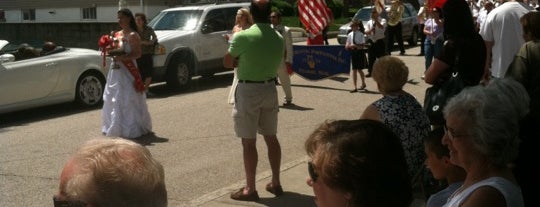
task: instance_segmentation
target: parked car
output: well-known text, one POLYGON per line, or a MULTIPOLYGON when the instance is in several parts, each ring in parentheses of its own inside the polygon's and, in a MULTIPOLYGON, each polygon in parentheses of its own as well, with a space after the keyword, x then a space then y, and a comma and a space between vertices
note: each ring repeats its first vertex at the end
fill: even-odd
MULTIPOLYGON (((418 42, 419 33, 419 26, 417 18, 417 10, 409 3, 404 3, 405 10, 403 13, 401 22, 402 26, 402 30, 403 40, 407 42, 410 46, 416 46, 418 42)), ((365 26, 371 17, 371 12, 374 8, 374 6, 367 6, 358 10, 356 14, 352 18, 352 20, 361 20, 365 26)), ((347 38, 347 34, 351 31, 350 22, 343 25, 339 28, 339 32, 337 38, 339 44, 345 44, 347 38)), ((391 5, 386 5, 384 10, 388 11, 391 5)), ((381 16, 387 19, 385 11, 381 16)))
POLYGON ((104 86, 106 79, 106 71, 102 65, 102 58, 99 51, 79 48, 65 48, 61 46, 57 46, 52 52, 44 55, 38 56, 39 53, 35 53, 36 56, 28 59, 16 59, 15 56, 20 57, 18 53, 18 45, 14 45, 5 40, 0 40, 0 113, 4 113, 36 107, 74 101, 79 104, 85 107, 89 107, 96 106, 102 103, 104 86))
POLYGON ((193 76, 201 75, 204 76, 211 76, 215 73, 225 71, 222 60, 229 46, 224 36, 230 33, 235 23, 236 13, 239 8, 249 8, 249 3, 221 3, 218 1, 215 3, 199 4, 195 5, 172 8, 161 11, 149 24, 155 31, 158 39, 158 44, 154 58, 154 69, 153 82, 161 82, 165 81, 170 88, 177 89, 183 89, 188 87, 193 76))

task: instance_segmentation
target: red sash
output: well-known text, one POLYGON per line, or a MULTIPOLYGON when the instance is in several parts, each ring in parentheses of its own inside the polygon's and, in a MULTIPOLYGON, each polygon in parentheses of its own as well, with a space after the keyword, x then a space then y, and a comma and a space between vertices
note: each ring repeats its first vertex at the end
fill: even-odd
POLYGON ((141 93, 145 91, 145 87, 141 77, 138 69, 133 62, 134 61, 128 60, 123 60, 125 61, 120 61, 123 63, 134 78, 134 86, 137 92, 141 93))

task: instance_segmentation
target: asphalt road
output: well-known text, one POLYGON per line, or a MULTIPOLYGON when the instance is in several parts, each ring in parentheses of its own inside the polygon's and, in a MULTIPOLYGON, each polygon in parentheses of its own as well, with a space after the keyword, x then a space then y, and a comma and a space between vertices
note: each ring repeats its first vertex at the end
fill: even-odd
MULTIPOLYGON (((169 206, 201 206, 224 194, 215 192, 224 192, 242 185, 244 178, 240 139, 235 137, 232 127, 231 105, 227 104, 227 97, 232 79, 232 72, 216 74, 213 78, 194 79, 192 88, 183 92, 168 92, 163 85, 154 85, 152 89, 158 96, 148 100, 155 136, 147 140, 146 145, 157 159, 164 164, 169 201, 169 206)), ((0 115, 0 207, 39 207, 52 206, 52 197, 57 191, 59 174, 69 154, 89 138, 102 137, 100 130, 101 122, 101 112, 99 108, 82 110, 67 104, 53 106, 0 115)), ((282 166, 293 167, 306 159, 303 143, 310 132, 322 122, 328 119, 357 119, 368 104, 381 97, 372 78, 367 79, 367 91, 363 93, 349 93, 352 84, 347 75, 343 75, 316 82, 308 81, 294 74, 291 79, 293 86, 293 102, 296 106, 288 108, 280 108, 278 131, 283 153, 282 166)), ((400 56, 410 68, 409 81, 404 88, 422 101, 426 85, 420 78, 424 70, 424 58, 415 55, 419 53, 419 47, 406 48, 408 56, 400 56)), ((309 197, 313 194, 302 178, 283 181, 284 188, 294 191, 304 197, 309 197)), ((258 176, 268 176, 269 168, 264 141, 260 138, 258 143, 259 155, 258 176)), ((283 97, 283 91, 278 87, 279 98, 283 97)), ((257 206, 279 206, 270 204, 260 204, 257 206)), ((336 44, 335 38, 330 43, 336 44)))

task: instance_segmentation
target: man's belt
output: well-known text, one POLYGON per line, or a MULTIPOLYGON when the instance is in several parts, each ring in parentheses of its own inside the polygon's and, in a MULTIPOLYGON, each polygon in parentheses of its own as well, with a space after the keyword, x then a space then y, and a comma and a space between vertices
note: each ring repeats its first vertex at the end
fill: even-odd
POLYGON ((244 80, 240 80, 237 82, 242 83, 254 83, 261 84, 270 83, 274 83, 276 82, 276 78, 271 78, 273 79, 263 80, 265 81, 260 81, 244 80))

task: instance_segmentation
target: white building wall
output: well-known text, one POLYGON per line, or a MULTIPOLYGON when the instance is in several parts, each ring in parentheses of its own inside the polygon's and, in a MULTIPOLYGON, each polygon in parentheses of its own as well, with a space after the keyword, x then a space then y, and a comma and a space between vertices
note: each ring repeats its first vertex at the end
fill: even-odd
MULTIPOLYGON (((106 22, 108 23, 117 21, 117 13, 118 9, 117 5, 112 7, 96 7, 96 20, 82 20, 82 8, 66 8, 36 9, 35 12, 36 17, 35 21, 23 21, 22 14, 22 10, 6 10, 5 13, 6 23, 21 23, 25 22, 40 23, 62 23, 85 22, 106 22)), ((155 16, 162 10, 169 7, 163 6, 155 6, 145 7, 141 10, 140 4, 127 7, 135 14, 142 11, 146 14, 149 21, 155 16)))

